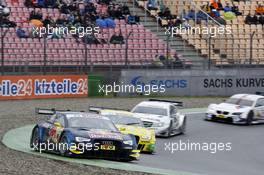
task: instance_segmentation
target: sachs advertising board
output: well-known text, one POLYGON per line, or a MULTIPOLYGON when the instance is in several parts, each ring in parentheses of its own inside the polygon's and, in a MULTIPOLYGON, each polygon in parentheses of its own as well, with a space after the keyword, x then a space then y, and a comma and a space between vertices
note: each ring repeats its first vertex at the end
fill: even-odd
POLYGON ((24 99, 29 99, 50 98, 54 98, 77 97, 87 97, 88 93, 88 79, 87 75, 36 75, 32 76, 0 76, 0 100, 24 99))
MULTIPOLYGON (((187 96, 227 96, 232 95, 238 93, 249 93, 264 92, 264 69, 220 69, 216 70, 150 70, 146 71, 138 70, 122 71, 120 82, 123 82, 124 84, 139 85, 145 86, 148 85, 154 85, 161 86, 165 87, 165 92, 157 94, 160 95, 187 96)), ((122 95, 129 95, 127 94, 119 94, 122 95)))

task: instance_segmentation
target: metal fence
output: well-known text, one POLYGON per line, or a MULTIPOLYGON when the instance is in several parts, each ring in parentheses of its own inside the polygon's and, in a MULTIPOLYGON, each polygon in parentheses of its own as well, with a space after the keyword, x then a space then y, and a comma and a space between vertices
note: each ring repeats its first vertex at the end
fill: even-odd
MULTIPOLYGON (((37 60, 24 60, 25 54, 23 53, 15 53, 15 52, 15 48, 8 48, 4 46, 11 43, 5 42, 6 29, 1 28, 1 71, 2 75, 16 73, 41 73, 45 74, 51 72, 55 72, 62 73, 66 71, 80 73, 92 72, 101 70, 106 71, 112 71, 124 69, 219 69, 229 67, 237 68, 252 67, 262 67, 264 64, 264 58, 259 54, 263 53, 264 48, 264 44, 256 46, 254 42, 258 39, 254 32, 246 36, 243 40, 248 40, 248 43, 245 43, 243 47, 238 46, 240 39, 232 35, 224 36, 211 37, 207 35, 191 38, 194 40, 194 44, 190 43, 189 36, 185 40, 182 36, 177 36, 176 38, 172 39, 168 36, 165 48, 156 48, 148 51, 146 48, 130 48, 129 41, 129 37, 125 37, 125 44, 121 45, 116 49, 111 48, 103 49, 102 58, 98 60, 92 60, 90 56, 95 52, 100 51, 96 48, 93 48, 88 45, 82 43, 78 49, 73 49, 69 48, 65 49, 61 48, 53 48, 49 47, 50 40, 42 39, 38 41, 41 46, 39 52, 42 54, 31 54, 35 57, 42 56, 37 60), (177 44, 177 38, 180 37, 182 44, 178 50, 180 50, 184 56, 181 61, 168 59, 163 60, 153 59, 157 55, 163 55, 168 58, 171 53, 171 48, 177 44), (54 59, 54 50, 57 54, 63 51, 77 54, 79 59, 66 59, 61 58, 54 59), (114 53, 118 50, 121 51, 120 57, 117 61, 115 58, 110 58, 110 53, 114 53), (21 57, 22 58, 15 61, 7 59, 10 57, 9 56, 21 57), (153 55, 149 59, 142 57, 142 53, 153 55), (138 58, 132 58, 128 56, 132 53, 136 53, 138 58), (6 49, 14 50, 14 53, 6 53, 6 49), (195 56, 199 57, 203 56, 203 59, 195 60, 195 56), (195 47, 194 49, 195 53, 191 53, 189 49, 195 47), (205 44, 200 44, 199 41, 205 41, 205 44)), ((212 19, 207 14, 208 18, 206 21, 206 25, 219 25, 216 21, 212 19)), ((156 31, 165 33, 165 29, 159 26, 159 16, 156 17, 157 25, 156 31)), ((145 8, 145 24, 146 22, 147 13, 151 13, 145 8)), ((194 5, 191 5, 197 10, 202 10, 194 5)))

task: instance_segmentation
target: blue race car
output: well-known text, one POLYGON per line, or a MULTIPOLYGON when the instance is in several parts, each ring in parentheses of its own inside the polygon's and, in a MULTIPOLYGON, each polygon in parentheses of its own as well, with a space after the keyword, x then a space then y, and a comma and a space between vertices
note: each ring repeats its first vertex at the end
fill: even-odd
POLYGON ((137 150, 137 146, 136 138, 132 135, 128 135, 122 134, 108 118, 101 116, 97 114, 81 112, 61 111, 57 111, 53 109, 36 109, 36 113, 50 115, 46 121, 39 122, 33 129, 30 140, 30 146, 33 150, 41 152, 50 152, 59 154, 63 156, 69 157, 82 156, 80 157, 109 159, 113 160, 128 161, 136 160, 139 156, 139 150, 137 150))

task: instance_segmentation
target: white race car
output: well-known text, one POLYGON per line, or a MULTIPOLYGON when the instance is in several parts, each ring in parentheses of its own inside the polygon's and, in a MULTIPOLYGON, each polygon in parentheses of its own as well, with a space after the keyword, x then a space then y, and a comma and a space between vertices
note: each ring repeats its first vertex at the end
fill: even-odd
POLYGON ((260 123, 264 122, 264 96, 259 95, 245 94, 237 94, 232 96, 224 102, 219 104, 210 104, 208 107, 205 118, 207 120, 214 120, 230 122, 236 124, 247 124, 247 125, 260 123))
POLYGON ((133 108, 131 112, 132 112, 136 115, 133 116, 139 118, 143 121, 144 127, 154 129, 155 131, 156 136, 163 136, 168 137, 179 134, 183 134, 185 132, 186 124, 186 116, 179 113, 177 107, 178 106, 182 106, 182 102, 178 102, 165 100, 150 99, 149 101, 144 101, 138 104, 133 108))

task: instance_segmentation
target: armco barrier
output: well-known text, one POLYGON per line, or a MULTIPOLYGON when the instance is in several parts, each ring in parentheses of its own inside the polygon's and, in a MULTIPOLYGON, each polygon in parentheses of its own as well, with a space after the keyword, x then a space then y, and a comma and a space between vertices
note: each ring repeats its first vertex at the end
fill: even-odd
MULTIPOLYGON (((264 68, 260 69, 229 69, 207 70, 145 70, 147 71, 138 70, 122 71, 120 80, 123 84, 142 85, 164 85, 166 91, 157 95, 188 96, 227 96, 232 95, 238 93, 251 93, 264 92, 264 68)), ((127 93, 121 93, 118 95, 126 96, 129 94, 127 93)))
POLYGON ((88 93, 88 79, 87 75, 36 75, 32 76, 0 76, 0 100, 23 99, 29 99, 50 98, 55 98, 78 97, 87 97, 88 93))

